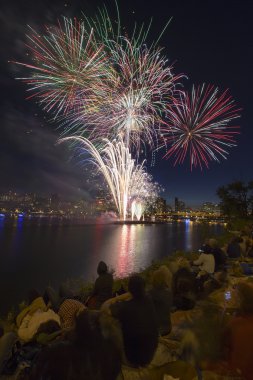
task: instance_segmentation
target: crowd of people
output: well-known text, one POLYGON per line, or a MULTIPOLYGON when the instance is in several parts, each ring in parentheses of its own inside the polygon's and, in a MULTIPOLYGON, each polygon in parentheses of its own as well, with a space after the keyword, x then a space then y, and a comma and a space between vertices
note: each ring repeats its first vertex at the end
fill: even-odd
MULTIPOLYGON (((127 378, 126 368, 135 371, 146 368, 144 379, 163 379, 163 376, 172 374, 181 379, 197 379, 201 370, 212 371, 226 378, 253 380, 253 284, 242 266, 242 278, 232 284, 228 274, 234 260, 240 257, 251 257, 252 241, 245 232, 241 236, 233 238, 226 247, 221 248, 215 239, 207 239, 200 250, 199 256, 195 261, 184 258, 172 261, 167 265, 162 265, 153 271, 150 281, 146 282, 141 274, 133 274, 128 281, 128 290, 122 286, 113 294, 114 279, 103 260, 98 264, 97 271, 98 275, 91 293, 84 299, 63 286, 57 292, 49 286, 42 295, 35 290, 29 292, 28 304, 15 318, 15 330, 6 332, 0 327, 0 378, 26 380, 77 380, 81 379, 112 380, 127 378), (218 290, 224 295, 224 302, 218 305, 216 316, 220 318, 220 337, 219 355, 207 358, 201 357, 201 345, 208 345, 209 341, 201 340, 200 321, 196 330, 194 325, 179 323, 181 317, 186 321, 190 311, 201 311, 201 302, 218 290), (237 306, 231 309, 231 313, 223 313, 231 296, 229 288, 236 294, 237 306), (151 370, 164 367, 164 370, 154 374, 151 370), (181 336, 175 333, 176 328, 180 325, 181 336), (174 366, 168 367, 171 362, 174 366)), ((204 318, 203 308, 201 318, 204 318)))

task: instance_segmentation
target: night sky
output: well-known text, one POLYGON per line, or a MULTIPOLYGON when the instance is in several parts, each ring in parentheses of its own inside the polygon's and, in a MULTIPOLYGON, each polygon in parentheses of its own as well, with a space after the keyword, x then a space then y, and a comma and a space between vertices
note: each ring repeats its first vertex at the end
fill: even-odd
MULTIPOLYGON (((163 160, 157 155, 155 167, 150 168, 150 160, 146 166, 157 181, 165 187, 164 197, 172 204, 175 195, 190 205, 195 205, 205 201, 217 201, 216 190, 219 186, 235 180, 247 181, 253 178, 253 156, 252 152, 253 132, 252 120, 253 116, 252 94, 253 44, 252 1, 206 0, 157 0, 153 1, 141 0, 118 0, 122 23, 130 32, 135 22, 148 24, 153 17, 152 27, 149 36, 149 42, 158 37, 163 27, 169 19, 173 18, 160 42, 170 62, 174 63, 174 73, 185 73, 189 79, 184 81, 185 88, 190 88, 192 84, 211 83, 223 90, 229 89, 238 106, 243 109, 242 116, 237 122, 241 127, 241 135, 237 138, 238 146, 230 149, 229 158, 218 163, 212 162, 208 170, 190 169, 189 160, 182 165, 174 167, 172 160, 163 160)), ((1 90, 0 106, 1 111, 0 166, 1 179, 0 191, 15 190, 22 192, 58 193, 65 197, 90 196, 90 186, 87 182, 87 174, 70 156, 70 152, 63 146, 55 146, 59 131, 56 126, 49 122, 48 118, 34 101, 25 100, 27 87, 20 81, 16 81, 15 77, 24 76, 24 70, 7 61, 26 61, 27 48, 25 47, 27 24, 40 31, 44 24, 55 24, 62 15, 80 18, 81 11, 91 16, 95 14, 97 6, 105 3, 110 12, 115 15, 114 0, 101 1, 97 0, 67 1, 50 0, 20 1, 4 0, 0 10, 1 68, 0 72, 1 90)))

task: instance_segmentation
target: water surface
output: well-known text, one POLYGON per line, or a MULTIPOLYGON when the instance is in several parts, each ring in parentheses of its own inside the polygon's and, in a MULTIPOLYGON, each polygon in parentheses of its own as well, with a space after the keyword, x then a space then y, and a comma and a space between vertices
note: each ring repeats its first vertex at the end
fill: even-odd
POLYGON ((177 250, 193 251, 199 248, 206 234, 215 235, 223 231, 223 225, 211 225, 207 227, 190 221, 176 222, 166 224, 140 225, 116 225, 112 224, 80 225, 42 224, 38 223, 27 224, 20 218, 15 223, 9 224, 0 219, 0 313, 9 309, 9 307, 25 298, 29 289, 35 288, 41 291, 49 284, 55 286, 70 278, 82 277, 87 280, 95 280, 97 263, 101 260, 105 261, 110 267, 114 269, 117 276, 124 276, 130 273, 146 267, 153 261, 168 255, 177 250))

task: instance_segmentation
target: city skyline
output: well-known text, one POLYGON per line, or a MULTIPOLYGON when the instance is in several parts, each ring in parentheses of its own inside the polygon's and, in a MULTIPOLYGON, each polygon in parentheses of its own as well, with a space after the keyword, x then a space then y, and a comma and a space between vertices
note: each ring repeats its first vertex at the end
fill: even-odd
MULTIPOLYGON (((147 23, 153 15, 153 24, 150 34, 150 39, 155 38, 161 27, 170 17, 174 17, 161 39, 161 45, 165 46, 165 50, 171 62, 176 61, 175 68, 177 73, 184 73, 190 77, 189 84, 207 82, 218 86, 223 90, 229 88, 239 107, 243 108, 241 120, 241 134, 238 139, 238 146, 230 150, 228 160, 210 164, 210 170, 195 170, 191 172, 188 163, 174 167, 172 161, 162 160, 159 152, 155 154, 155 165, 151 166, 151 157, 147 156, 147 169, 166 190, 161 196, 170 202, 176 196, 192 206, 208 201, 217 202, 216 189, 220 186, 238 179, 244 181, 252 180, 252 157, 250 153, 253 131, 250 125, 253 116, 250 104, 250 70, 252 63, 251 21, 250 16, 251 5, 246 0, 244 3, 223 1, 217 9, 218 2, 205 2, 205 6, 199 1, 182 2, 176 4, 159 0, 155 8, 141 0, 136 5, 133 0, 125 4, 119 2, 122 24, 130 28, 134 21, 147 23)), ((2 133, 0 156, 1 179, 0 190, 15 188, 24 191, 48 191, 76 196, 80 194, 88 199, 92 198, 89 182, 89 176, 75 161, 70 159, 70 153, 66 147, 55 145, 58 135, 57 126, 48 121, 49 117, 39 109, 38 105, 23 99, 27 96, 25 86, 14 79, 21 73, 13 64, 7 63, 8 60, 23 60, 26 53, 24 44, 27 23, 38 29, 45 23, 54 24, 61 15, 80 17, 82 10, 92 14, 96 11, 96 5, 102 5, 100 1, 90 4, 77 1, 69 2, 56 1, 53 5, 40 1, 36 5, 28 0, 26 6, 14 1, 0 11, 2 22, 1 42, 4 47, 4 58, 1 63, 1 82, 3 90, 1 95, 2 133)), ((111 11, 115 12, 114 1, 109 1, 105 3, 111 11)))
MULTIPOLYGON (((8 190, 10 191, 0 193, 0 211, 6 205, 11 204, 23 206, 28 206, 33 204, 33 203, 38 205, 43 204, 43 206, 48 207, 53 205, 57 205, 57 209, 59 205, 73 205, 77 204, 81 202, 87 206, 98 203, 103 203, 103 207, 102 206, 101 211, 115 211, 115 207, 111 196, 109 191, 107 192, 103 191, 94 195, 92 199, 87 200, 81 197, 72 198, 65 197, 59 193, 38 193, 32 192, 28 193, 24 192, 19 192, 12 190, 8 190)), ((164 207, 169 210, 178 211, 192 210, 217 209, 219 208, 219 203, 215 203, 207 201, 201 203, 197 206, 193 207, 185 202, 184 199, 179 199, 176 195, 170 202, 166 199, 161 196, 157 196, 157 203, 161 202, 164 203, 164 207)))

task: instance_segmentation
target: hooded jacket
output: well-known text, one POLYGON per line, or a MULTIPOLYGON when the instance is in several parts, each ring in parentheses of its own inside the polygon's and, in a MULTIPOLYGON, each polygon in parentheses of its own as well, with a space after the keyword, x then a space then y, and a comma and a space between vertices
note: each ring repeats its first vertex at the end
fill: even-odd
POLYGON ((110 298, 112 297, 113 279, 113 278, 112 274, 108 273, 108 268, 105 262, 101 261, 100 261, 97 268, 97 272, 99 276, 96 280, 94 286, 93 295, 97 297, 97 301, 98 305, 96 306, 100 307, 102 304, 104 302, 110 298))

